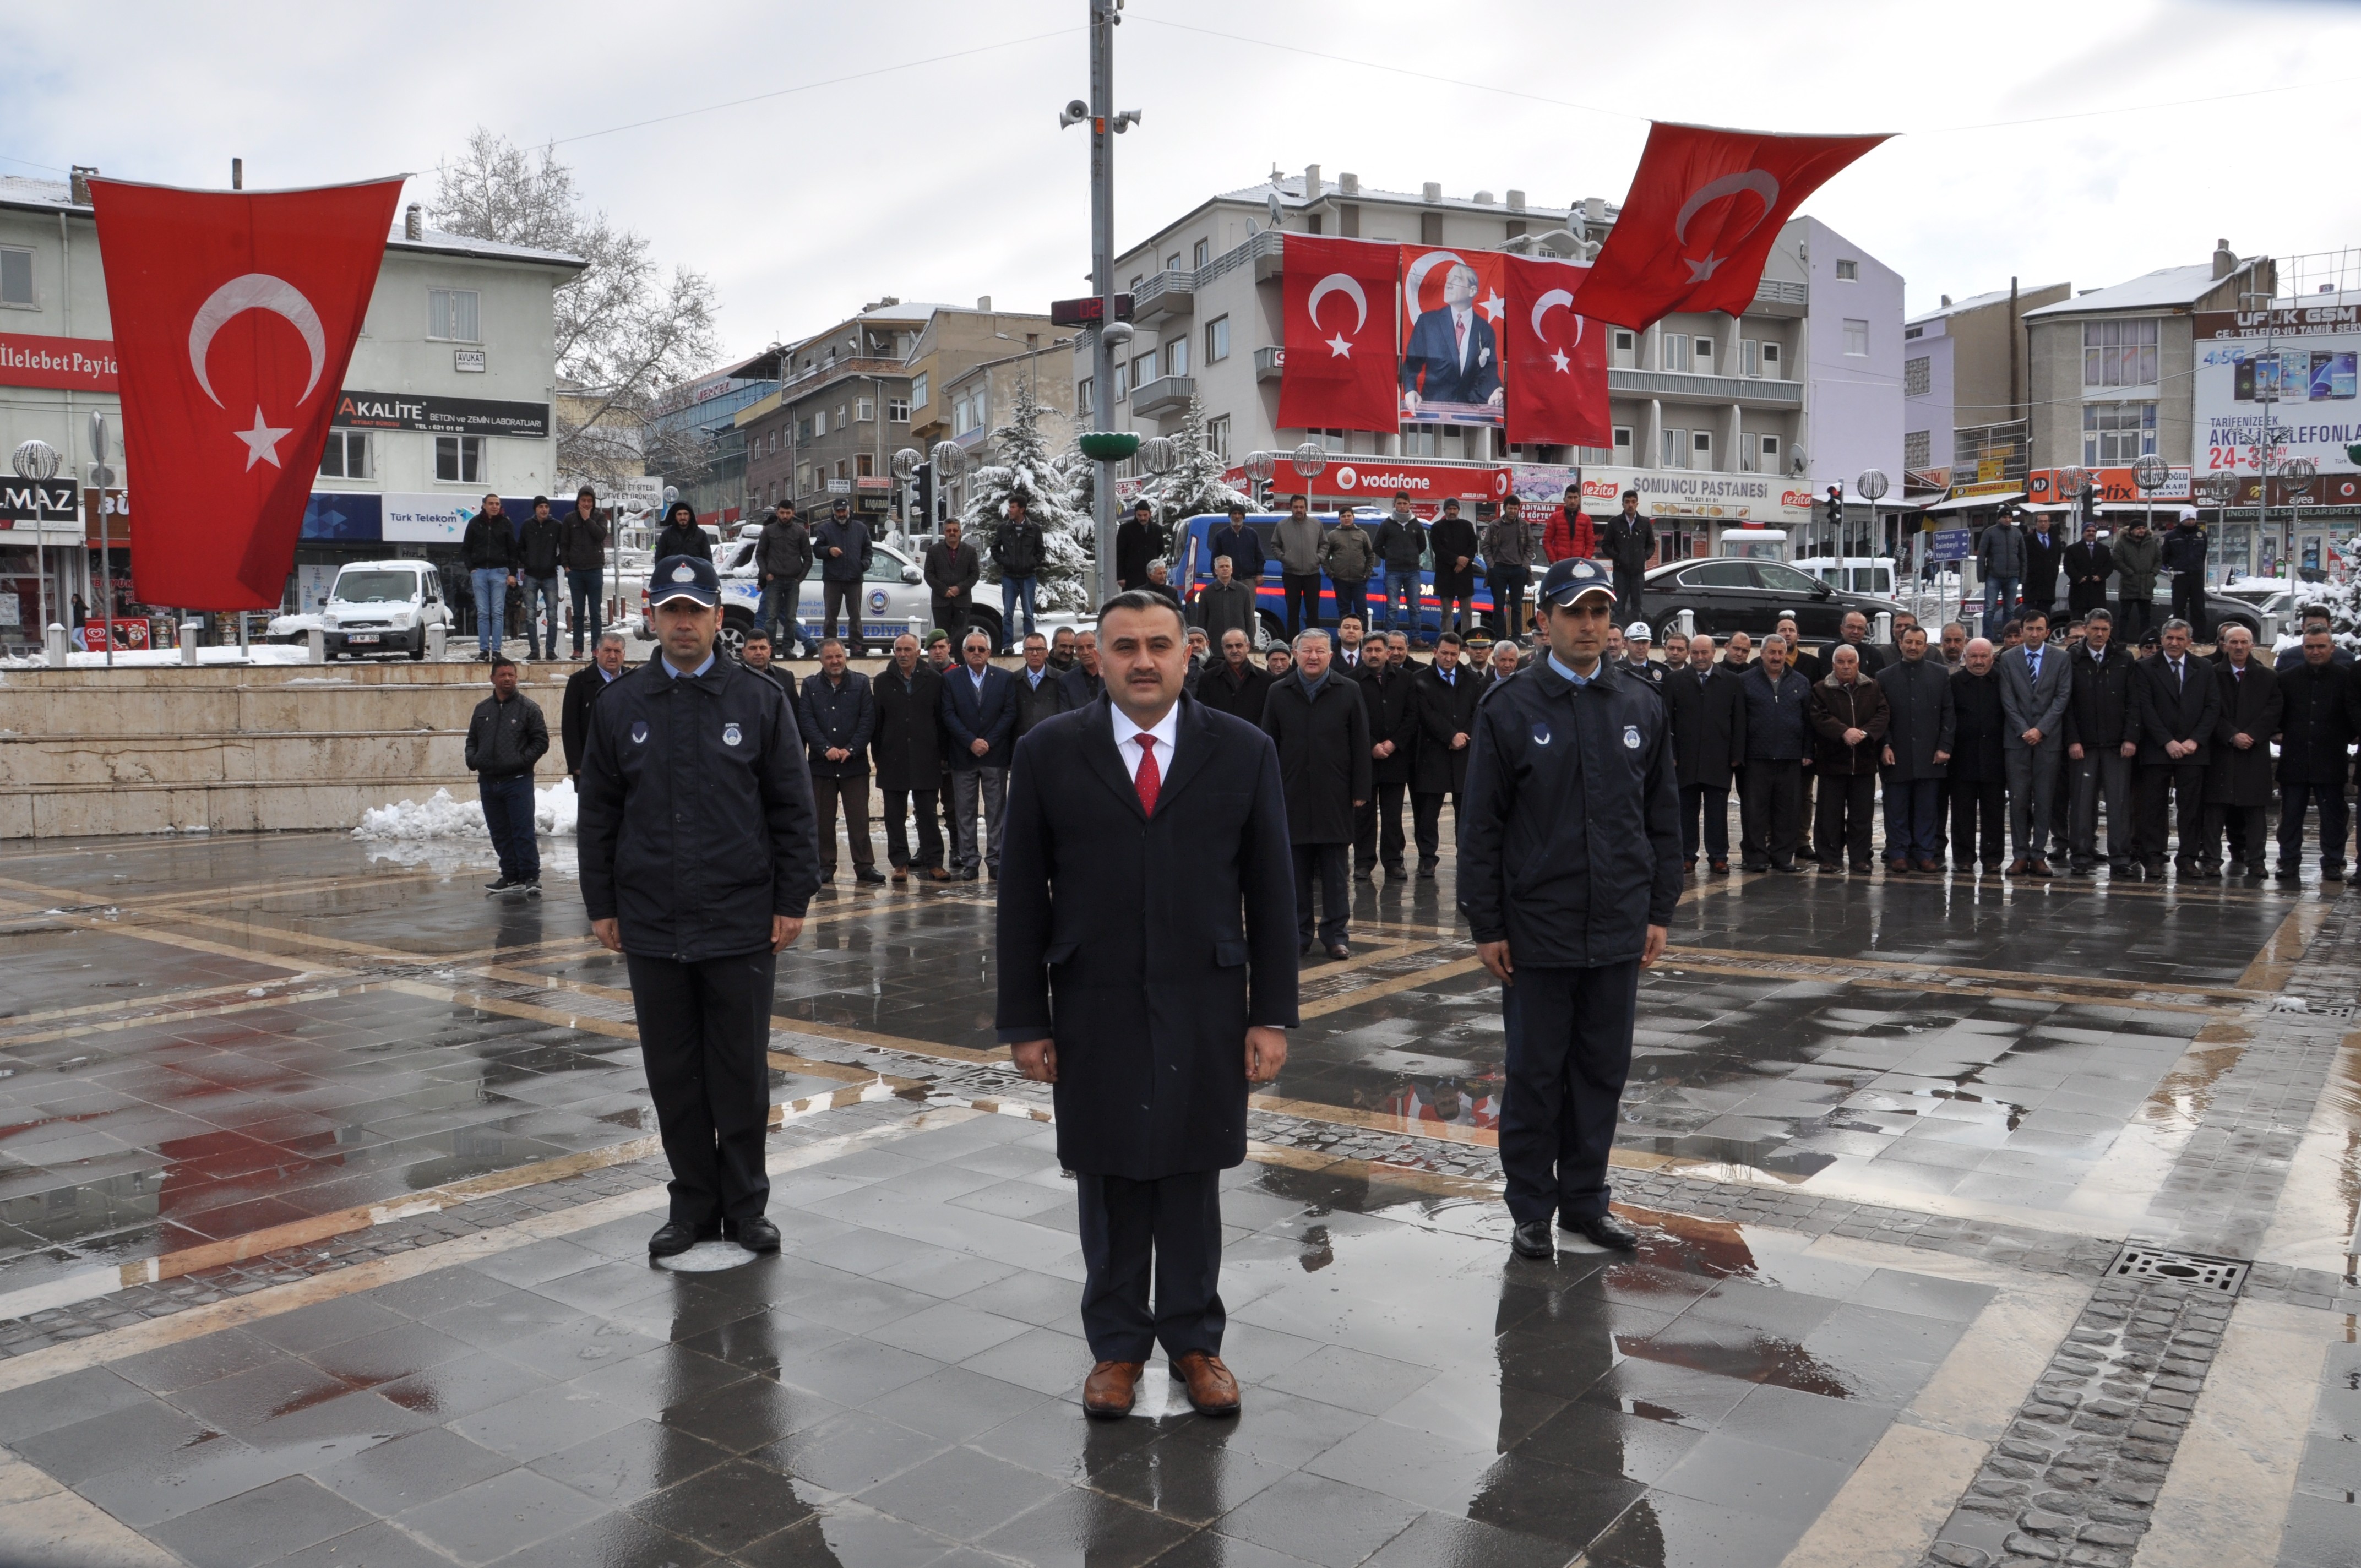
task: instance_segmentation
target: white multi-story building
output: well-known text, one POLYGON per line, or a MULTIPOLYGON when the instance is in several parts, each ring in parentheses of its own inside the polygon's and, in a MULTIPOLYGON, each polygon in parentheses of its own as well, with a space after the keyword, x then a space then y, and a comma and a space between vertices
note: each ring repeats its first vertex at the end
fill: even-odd
MULTIPOLYGON (((487 490, 525 504, 555 483, 554 291, 588 265, 570 256, 426 231, 413 204, 390 240, 325 446, 296 561, 324 586, 337 561, 364 555, 448 554, 487 490)), ((70 464, 51 490, 76 509, 35 531, 27 487, 0 482, 0 641, 38 642, 38 608, 79 591, 89 597, 104 513, 117 578, 126 577, 142 497, 170 498, 173 476, 130 473, 123 460, 109 311, 92 207, 75 184, 0 176, 0 446, 42 439, 70 464), (107 414, 115 487, 99 506, 85 505, 76 480, 88 476, 88 413, 107 414)))
MULTIPOLYGON (((1192 395, 1203 402, 1209 445, 1235 463, 1252 450, 1285 451, 1311 440, 1339 455, 1387 457, 1401 464, 1521 465, 1520 489, 1554 494, 1546 471, 1579 465, 1593 508, 1608 511, 1621 489, 1633 488, 1686 551, 1707 548, 1721 523, 1790 524, 1810 518, 1813 497, 1874 466, 1899 484, 1902 452, 1902 278, 1856 244, 1812 217, 1792 219, 1777 238, 1752 307, 1742 316, 1674 314, 1642 334, 1613 328, 1609 375, 1613 440, 1609 448, 1508 447, 1488 429, 1408 423, 1395 433, 1281 430, 1276 422, 1284 343, 1281 283, 1283 233, 1323 234, 1385 242, 1577 255, 1604 243, 1618 210, 1596 197, 1565 208, 1539 209, 1520 191, 1448 198, 1433 183, 1418 193, 1372 190, 1348 172, 1329 182, 1317 168, 1211 198, 1120 255, 1115 286, 1134 296, 1134 339, 1124 347, 1115 387, 1115 424, 1148 434, 1177 433, 1192 395)), ((1076 340, 1077 408, 1089 408, 1092 344, 1087 332, 1076 340)))

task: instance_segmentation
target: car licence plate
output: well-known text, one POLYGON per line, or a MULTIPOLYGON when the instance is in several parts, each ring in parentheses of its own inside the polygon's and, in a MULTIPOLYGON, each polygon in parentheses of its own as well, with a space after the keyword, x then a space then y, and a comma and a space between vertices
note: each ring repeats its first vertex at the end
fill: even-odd
POLYGON ((346 635, 346 641, 350 644, 375 644, 381 641, 378 633, 352 633, 346 635))

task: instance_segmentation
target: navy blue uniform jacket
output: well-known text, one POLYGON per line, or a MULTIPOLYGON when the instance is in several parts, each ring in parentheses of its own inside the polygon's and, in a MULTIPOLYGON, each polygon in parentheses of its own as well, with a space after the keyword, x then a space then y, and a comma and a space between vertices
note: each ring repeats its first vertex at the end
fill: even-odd
POLYGON ((1246 1156, 1245 1032, 1249 1025, 1291 1026, 1298 1022, 1295 906, 1286 809, 1275 749, 1260 730, 1182 696, 1172 763, 1163 774, 1154 818, 1147 818, 1115 743, 1108 699, 1046 719, 1017 744, 1005 809, 997 918, 998 1036, 1005 1044, 1050 1037, 1056 1048, 1055 1121, 1060 1161, 1072 1170, 1138 1179, 1238 1166, 1246 1156))
POLYGON ((1459 903, 1477 943, 1507 939, 1514 965, 1554 969, 1593 968, 1643 957, 1647 926, 1669 925, 1682 883, 1682 849, 1673 751, 1664 705, 1650 687, 1602 661, 1598 677, 1578 688, 1541 660, 1528 670, 1488 689, 1478 706, 1458 819, 1459 903))
POLYGON ((578 855, 583 902, 590 919, 618 918, 626 952, 692 962, 766 949, 774 915, 802 917, 818 884, 814 806, 800 733, 785 695, 774 682, 719 656, 704 676, 668 676, 660 656, 615 680, 592 707, 591 729, 579 775, 578 855))

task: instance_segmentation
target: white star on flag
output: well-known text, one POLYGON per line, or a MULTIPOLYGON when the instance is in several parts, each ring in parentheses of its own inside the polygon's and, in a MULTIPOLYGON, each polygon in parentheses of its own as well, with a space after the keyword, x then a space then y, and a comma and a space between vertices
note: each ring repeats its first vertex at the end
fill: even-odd
POLYGON ((1684 259, 1691 269, 1691 276, 1688 281, 1694 283, 1709 280, 1724 259, 1709 252, 1702 261, 1684 259))
POLYGON ((232 433, 236 438, 246 443, 249 449, 246 466, 248 471, 259 461, 267 461, 275 466, 282 466, 275 449, 278 443, 291 433, 291 429, 268 427, 258 404, 255 411, 255 425, 251 431, 232 433))
POLYGON ((1332 350, 1332 356, 1348 356, 1352 344, 1340 334, 1326 342, 1332 350))
POLYGON ((1480 307, 1490 321, 1496 323, 1502 317, 1505 308, 1505 300, 1496 292, 1483 301, 1480 307))
POLYGON ((1551 357, 1558 373, 1569 373, 1569 356, 1561 349, 1553 351, 1551 357))

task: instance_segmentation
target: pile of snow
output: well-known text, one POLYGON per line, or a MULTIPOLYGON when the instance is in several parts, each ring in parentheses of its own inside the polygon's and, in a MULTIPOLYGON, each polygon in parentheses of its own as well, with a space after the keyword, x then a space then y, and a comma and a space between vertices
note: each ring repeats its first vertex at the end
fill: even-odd
MULTIPOLYGON (((423 804, 406 799, 386 807, 368 809, 353 836, 369 841, 412 841, 488 837, 480 800, 457 800, 445 789, 439 789, 423 804)), ((563 779, 548 788, 535 790, 536 833, 556 837, 573 836, 577 828, 577 800, 572 782, 563 779)))

